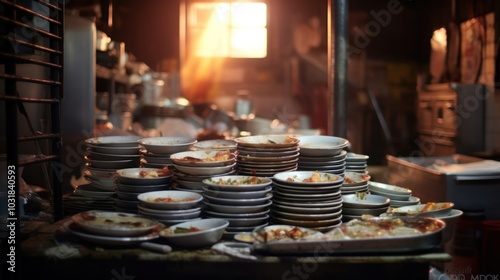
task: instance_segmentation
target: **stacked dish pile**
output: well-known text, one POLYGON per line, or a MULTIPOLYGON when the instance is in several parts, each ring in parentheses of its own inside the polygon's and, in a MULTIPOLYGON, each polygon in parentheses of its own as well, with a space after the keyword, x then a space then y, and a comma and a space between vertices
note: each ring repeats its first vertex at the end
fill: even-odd
POLYGON ((298 170, 303 171, 317 171, 335 174, 343 176, 346 168, 346 156, 347 152, 343 149, 348 146, 349 142, 348 140, 338 137, 321 135, 310 135, 306 136, 298 136, 299 142, 300 154, 298 166, 298 170))
POLYGON ((304 227, 314 229, 320 231, 327 231, 341 224, 342 212, 342 199, 341 188, 344 178, 338 175, 328 173, 313 171, 291 171, 278 173, 273 176, 274 185, 273 200, 273 205, 271 210, 270 221, 274 224, 283 224, 304 227))
POLYGON ((189 151, 172 154, 170 158, 171 158, 173 166, 173 170, 176 175, 174 189, 202 193, 203 180, 215 176, 221 176, 234 173, 236 162, 236 156, 228 150, 201 150, 199 151, 189 151))
POLYGON ((229 150, 233 154, 236 150, 236 142, 233 140, 219 139, 215 139, 213 140, 205 140, 197 142, 191 146, 190 150, 194 151, 205 150, 229 150))
POLYGON ((158 168, 169 167, 172 165, 170 157, 172 154, 184 151, 188 151, 193 144, 197 143, 197 140, 187 137, 154 137, 150 138, 143 138, 138 140, 139 144, 144 148, 140 150, 140 154, 142 155, 141 162, 142 167, 158 168))
POLYGON ((197 193, 191 192, 171 190, 164 191, 159 191, 143 193, 138 196, 138 200, 140 201, 139 208, 139 214, 153 218, 158 221, 167 226, 201 219, 201 201, 203 200, 203 196, 197 193))
POLYGON ((237 173, 243 175, 250 175, 262 177, 271 177, 275 174, 280 172, 296 170, 299 156, 299 139, 284 135, 258 135, 236 138, 235 141, 237 144, 236 152, 237 156, 237 173))
POLYGON ((341 189, 342 195, 352 194, 359 193, 363 193, 368 191, 368 187, 370 180, 371 176, 367 174, 365 174, 354 172, 346 171, 344 175, 344 180, 342 185, 340 189, 341 189))
POLYGON ((378 216, 388 211, 390 203, 390 199, 382 196, 366 193, 357 193, 355 194, 342 195, 343 204, 342 208, 343 218, 343 222, 347 222, 353 219, 361 219, 363 215, 378 216))
POLYGON ((103 211, 86 211, 72 216, 70 221, 64 223, 63 227, 69 232, 89 242, 106 246, 116 246, 137 244, 143 242, 158 238, 160 230, 165 226, 153 219, 135 214, 103 211))
POLYGON ((84 158, 86 162, 84 170, 84 177, 90 182, 93 187, 106 191, 114 191, 114 178, 108 174, 113 174, 117 169, 139 167, 140 163, 140 155, 139 151, 140 147, 137 142, 140 137, 136 136, 107 136, 105 137, 94 137, 85 140, 87 148, 84 158))
POLYGON ((173 174, 169 169, 165 167, 161 169, 153 168, 146 168, 143 167, 139 168, 118 169, 115 174, 116 182, 116 194, 115 203, 117 211, 137 213, 139 201, 138 196, 143 193, 169 189, 172 181, 173 174))
POLYGON ((232 176, 219 176, 203 180, 203 193, 205 206, 203 210, 203 215, 212 218, 222 218, 229 221, 229 225, 226 229, 226 235, 233 235, 238 233, 251 231, 256 227, 268 224, 269 216, 269 208, 272 203, 271 187, 272 181, 270 178, 240 175, 234 175, 232 176))
POLYGON ((399 207, 404 206, 415 205, 420 203, 420 198, 412 196, 412 192, 410 189, 398 186, 377 182, 370 182, 368 188, 370 193, 375 194, 389 198, 391 207, 399 207))
POLYGON ((70 194, 63 196, 63 207, 65 215, 72 215, 81 212, 91 210, 113 211, 115 204, 113 197, 115 194, 115 190, 109 191, 105 191, 101 189, 96 188, 90 184, 83 184, 75 187, 74 191, 70 194))
POLYGON ((349 152, 348 154, 347 152, 346 163, 346 171, 356 172, 361 173, 368 174, 368 171, 366 170, 367 166, 367 162, 369 158, 369 156, 360 154, 352 153, 354 152, 349 152))

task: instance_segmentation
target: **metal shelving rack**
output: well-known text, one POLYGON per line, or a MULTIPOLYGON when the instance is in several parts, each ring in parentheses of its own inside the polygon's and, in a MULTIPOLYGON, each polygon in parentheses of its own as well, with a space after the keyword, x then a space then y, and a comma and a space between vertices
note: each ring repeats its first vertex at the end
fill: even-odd
MULTIPOLYGON (((46 180, 47 186, 51 192, 54 221, 63 218, 62 204, 61 155, 62 140, 60 131, 61 101, 63 97, 63 67, 64 1, 56 0, 0 0, 0 35, 0 86, 0 103, 4 106, 5 138, 5 150, 7 162, 7 166, 13 166, 17 169, 24 166, 39 164, 46 180), (42 111, 46 117, 50 119, 48 127, 45 131, 35 131, 29 117, 33 110, 26 110, 26 107, 42 111), (20 159, 19 154, 24 153, 23 146, 32 144, 36 147, 36 155, 28 159, 20 159), (20 135, 20 129, 22 115, 26 118, 29 126, 29 135, 20 135), (42 151, 41 142, 46 148, 42 151)), ((16 201, 19 196, 20 184, 20 177, 17 171, 15 185, 16 191, 16 201)), ((19 210, 16 214, 19 220, 19 210)))

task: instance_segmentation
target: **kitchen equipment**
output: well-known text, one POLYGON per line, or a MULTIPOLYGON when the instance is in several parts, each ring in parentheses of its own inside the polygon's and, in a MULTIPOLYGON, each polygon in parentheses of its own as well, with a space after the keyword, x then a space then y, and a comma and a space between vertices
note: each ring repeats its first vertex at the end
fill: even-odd
POLYGON ((471 154, 477 152, 484 151, 486 147, 485 114, 485 105, 487 97, 484 85, 476 84, 469 84, 447 83, 445 84, 436 84, 424 86, 418 90, 417 103, 417 129, 419 136, 416 143, 421 152, 424 156, 449 156, 456 153, 463 154, 471 154))
POLYGON ((500 195, 500 171, 487 173, 448 174, 435 168, 436 165, 470 163, 483 161, 482 159, 458 154, 445 157, 395 157, 387 154, 387 180, 389 184, 396 185, 411 189, 413 195, 419 197, 423 203, 430 202, 449 201, 455 203, 455 208, 465 211, 469 210, 484 210, 487 219, 500 219, 500 205, 497 200, 500 195))

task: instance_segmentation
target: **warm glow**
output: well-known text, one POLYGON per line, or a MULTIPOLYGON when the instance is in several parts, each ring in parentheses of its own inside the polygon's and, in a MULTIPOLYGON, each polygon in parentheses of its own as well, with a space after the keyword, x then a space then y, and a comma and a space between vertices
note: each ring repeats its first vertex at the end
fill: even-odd
POLYGON ((265 58, 267 54, 267 4, 259 2, 194 2, 188 6, 187 29, 188 44, 187 49, 187 58, 181 70, 183 93, 191 102, 203 102, 210 101, 211 95, 215 93, 221 73, 221 66, 226 58, 265 58))

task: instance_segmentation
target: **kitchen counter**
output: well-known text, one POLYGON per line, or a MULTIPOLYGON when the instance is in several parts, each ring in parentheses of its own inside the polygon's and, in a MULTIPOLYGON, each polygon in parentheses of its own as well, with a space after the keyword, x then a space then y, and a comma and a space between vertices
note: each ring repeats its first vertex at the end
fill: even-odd
POLYGON ((189 250, 173 247, 173 251, 167 254, 145 250, 138 247, 120 248, 106 248, 87 243, 61 229, 64 220, 53 224, 35 225, 28 221, 21 231, 25 237, 22 243, 22 256, 21 264, 24 279, 41 279, 45 276, 56 279, 152 279, 160 277, 171 279, 197 279, 201 278, 218 279, 320 279, 327 278, 344 279, 374 279, 375 274, 377 279, 428 279, 430 264, 442 264, 451 261, 451 256, 440 250, 400 255, 349 255, 327 256, 257 256, 256 260, 239 259, 213 251, 210 247, 194 250, 189 250))

